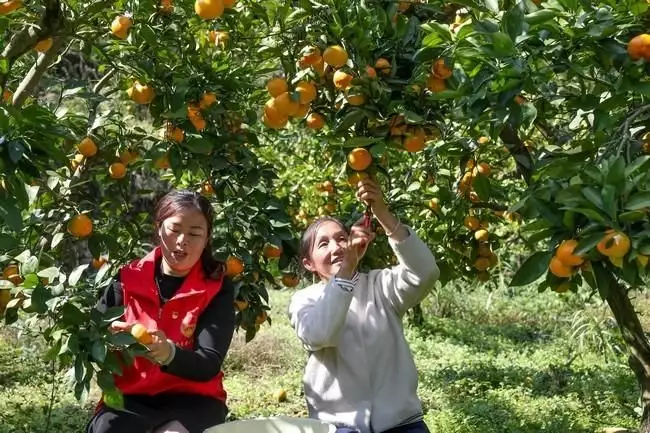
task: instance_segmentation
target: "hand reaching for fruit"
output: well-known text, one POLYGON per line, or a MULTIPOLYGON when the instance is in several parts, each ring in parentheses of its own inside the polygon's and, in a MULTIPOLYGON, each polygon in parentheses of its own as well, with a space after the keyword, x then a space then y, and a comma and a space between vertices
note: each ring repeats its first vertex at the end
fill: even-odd
POLYGON ((172 345, 167 339, 163 331, 152 329, 148 329, 139 323, 131 324, 119 321, 113 321, 110 327, 111 332, 130 332, 133 337, 141 344, 145 346, 149 351, 145 356, 154 362, 161 364, 169 360, 173 350, 172 345))

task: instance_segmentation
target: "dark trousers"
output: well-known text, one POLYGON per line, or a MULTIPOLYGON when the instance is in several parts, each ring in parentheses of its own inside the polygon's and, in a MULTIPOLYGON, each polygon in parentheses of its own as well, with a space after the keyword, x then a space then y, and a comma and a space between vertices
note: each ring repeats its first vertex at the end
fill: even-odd
POLYGON ((124 408, 120 410, 113 409, 104 405, 100 407, 89 423, 87 433, 147 433, 171 421, 176 421, 183 425, 190 433, 202 433, 207 428, 224 423, 227 413, 227 408, 224 402, 213 398, 192 394, 163 394, 155 396, 135 395, 124 395, 124 408))
MULTIPOLYGON (((418 421, 418 422, 396 427, 386 430, 380 433, 430 433, 430 431, 424 422, 425 421, 418 421)), ((358 433, 358 431, 356 430, 344 427, 340 427, 336 429, 336 433, 358 433)))

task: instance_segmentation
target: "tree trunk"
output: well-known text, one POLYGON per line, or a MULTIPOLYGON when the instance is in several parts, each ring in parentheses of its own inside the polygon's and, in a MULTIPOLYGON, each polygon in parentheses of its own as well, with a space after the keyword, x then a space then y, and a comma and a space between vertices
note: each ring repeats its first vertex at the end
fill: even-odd
POLYGON ((641 391, 641 401, 643 412, 640 429, 640 433, 650 433, 650 345, 641 324, 628 295, 625 287, 616 282, 612 282, 607 291, 605 298, 613 313, 624 340, 630 352, 628 362, 635 375, 641 391))

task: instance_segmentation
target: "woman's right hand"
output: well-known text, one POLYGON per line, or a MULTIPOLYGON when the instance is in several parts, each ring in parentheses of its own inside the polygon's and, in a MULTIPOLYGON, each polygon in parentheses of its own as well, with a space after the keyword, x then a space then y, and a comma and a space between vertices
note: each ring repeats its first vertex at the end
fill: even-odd
POLYGON ((361 218, 351 228, 347 244, 344 248, 341 266, 337 275, 343 278, 350 279, 352 278, 360 261, 365 254, 370 243, 376 237, 369 227, 365 227, 363 223, 363 218, 361 218))

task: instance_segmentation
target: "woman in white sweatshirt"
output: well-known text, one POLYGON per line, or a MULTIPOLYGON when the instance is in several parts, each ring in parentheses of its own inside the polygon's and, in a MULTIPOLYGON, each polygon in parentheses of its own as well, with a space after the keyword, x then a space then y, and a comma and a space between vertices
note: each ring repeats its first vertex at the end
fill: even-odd
POLYGON ((357 198, 370 205, 375 218, 383 227, 399 263, 392 268, 372 270, 367 273, 357 273, 357 266, 375 235, 362 224, 357 223, 348 231, 341 222, 333 218, 322 218, 313 223, 304 233, 301 243, 302 265, 322 281, 295 293, 289 308, 290 320, 299 338, 310 354, 303 378, 306 398, 310 417, 335 424, 341 432, 382 433, 429 433, 424 423, 421 403, 417 395, 418 374, 402 326, 402 318, 406 311, 423 300, 433 287, 440 274, 433 253, 413 231, 402 224, 389 210, 377 183, 371 179, 364 179, 358 183, 357 198))

